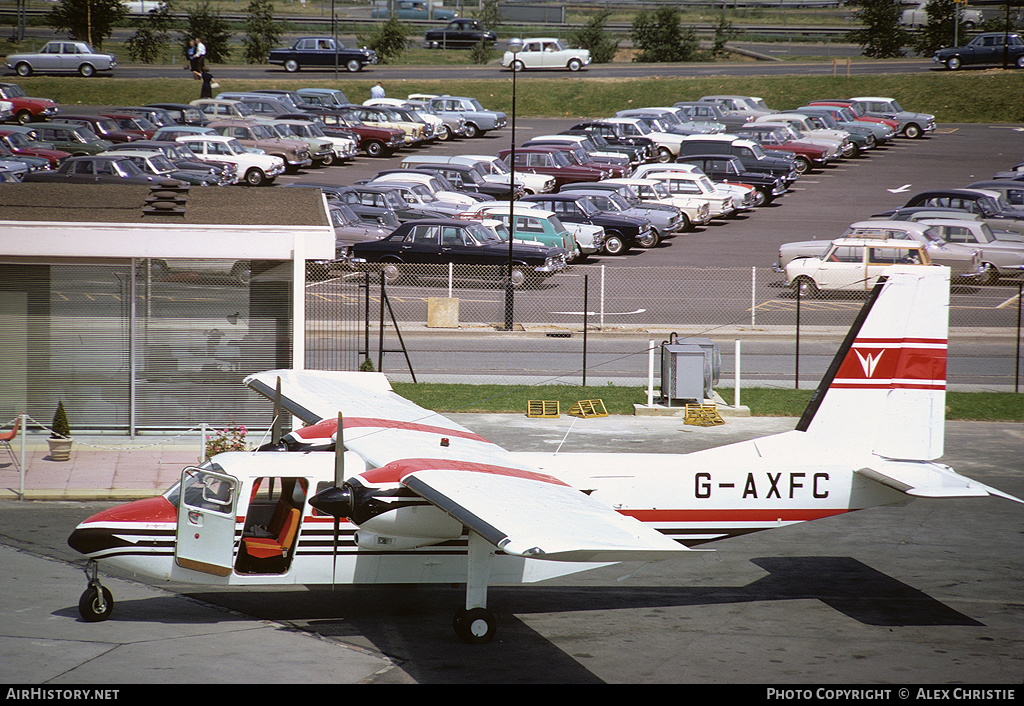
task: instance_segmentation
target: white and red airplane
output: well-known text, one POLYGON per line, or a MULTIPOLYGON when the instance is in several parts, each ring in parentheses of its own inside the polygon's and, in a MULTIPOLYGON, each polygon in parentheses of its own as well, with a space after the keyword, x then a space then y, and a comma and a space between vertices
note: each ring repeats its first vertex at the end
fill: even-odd
POLYGON ((896 267, 872 292, 795 430, 690 454, 561 454, 509 452, 456 423, 398 396, 381 373, 268 370, 244 381, 309 425, 284 439, 306 453, 238 452, 220 454, 200 466, 185 469, 180 482, 160 496, 108 509, 79 524, 68 543, 89 558, 89 584, 78 605, 85 620, 106 620, 114 606, 110 593, 98 580, 98 562, 175 582, 236 586, 359 583, 467 583, 466 604, 456 613, 455 630, 468 643, 492 639, 497 621, 485 603, 488 583, 530 583, 619 561, 668 559, 710 541, 921 497, 996 496, 1019 499, 961 475, 934 460, 942 456, 949 296, 947 267, 896 267))

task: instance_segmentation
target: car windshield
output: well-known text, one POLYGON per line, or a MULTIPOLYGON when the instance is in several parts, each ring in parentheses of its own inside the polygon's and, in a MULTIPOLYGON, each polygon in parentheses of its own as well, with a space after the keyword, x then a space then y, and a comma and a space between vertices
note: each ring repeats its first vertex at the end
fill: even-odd
POLYGON ((154 154, 149 157, 149 162, 152 167, 158 171, 163 172, 170 172, 175 171, 175 166, 167 157, 162 154, 154 154))
POLYGON ((97 134, 92 131, 90 128, 80 127, 70 132, 74 141, 83 142, 92 142, 100 139, 97 134))
POLYGON ((27 94, 19 85, 13 84, 12 85, 6 86, 2 89, 0 89, 0 93, 8 98, 19 97, 27 97, 27 94))
POLYGON ((143 173, 136 165, 127 159, 123 159, 113 163, 114 168, 122 177, 132 177, 142 175, 143 173))
POLYGON ((258 139, 273 139, 275 135, 268 126, 260 124, 252 124, 250 127, 254 137, 258 139))
POLYGON ((501 242, 508 242, 509 237, 509 233, 507 228, 503 222, 497 223, 493 222, 487 225, 475 222, 469 224, 466 229, 467 234, 477 245, 494 244, 501 242))
POLYGON ((471 105, 474 110, 479 111, 483 111, 485 110, 478 100, 474 98, 470 98, 467 102, 471 105))
POLYGON ((236 139, 232 138, 232 139, 224 143, 229 149, 231 154, 245 154, 246 150, 242 144, 236 139))
POLYGON ((600 210, 595 205, 590 199, 589 197, 583 197, 576 199, 575 203, 583 214, 587 216, 592 216, 598 214, 600 210))
POLYGON ((887 102, 887 109, 896 112, 905 112, 895 99, 887 102))
POLYGON ((31 146, 30 142, 23 134, 17 133, 12 133, 6 136, 6 141, 13 147, 17 149, 30 148, 31 146))

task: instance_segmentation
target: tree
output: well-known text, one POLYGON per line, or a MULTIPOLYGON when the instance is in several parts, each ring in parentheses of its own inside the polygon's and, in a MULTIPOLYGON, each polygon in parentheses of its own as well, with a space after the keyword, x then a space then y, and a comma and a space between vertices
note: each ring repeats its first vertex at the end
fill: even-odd
MULTIPOLYGON (((957 4, 952 0, 930 0, 926 6, 927 21, 913 42, 913 50, 919 54, 928 56, 941 47, 951 47, 957 45, 956 19, 957 11, 957 4)), ((965 28, 960 26, 959 39, 965 38, 965 28)))
POLYGON ((854 15, 864 27, 847 34, 849 40, 861 46, 863 55, 875 58, 888 58, 901 57, 905 55, 903 48, 909 41, 909 33, 898 25, 903 8, 892 0, 853 0, 854 15))
POLYGON ((603 10, 592 16, 588 22, 580 28, 569 32, 566 38, 575 46, 590 50, 593 63, 607 63, 612 61, 618 49, 618 41, 613 41, 611 37, 606 31, 605 26, 608 18, 611 14, 611 10, 603 10))
POLYGON ((693 61, 698 59, 699 47, 695 31, 692 27, 682 28, 680 24, 681 16, 678 8, 671 6, 663 6, 653 12, 643 11, 639 13, 633 23, 630 34, 637 52, 634 57, 635 62, 674 62, 693 61))
POLYGON ((119 0, 62 0, 45 15, 44 23, 57 31, 67 32, 72 38, 89 43, 99 50, 104 40, 112 35, 114 25, 124 19, 128 14, 126 6, 119 0))
POLYGON ((723 11, 717 23, 714 28, 714 37, 712 47, 710 51, 710 59, 714 60, 727 55, 725 48, 726 43, 738 36, 741 33, 727 20, 723 11))
POLYGON ((131 58, 135 61, 150 64, 155 63, 170 46, 170 32, 173 22, 172 10, 169 2, 163 2, 155 9, 147 14, 133 35, 126 40, 126 48, 131 58))
POLYGON ((358 34, 358 41, 376 52, 379 62, 385 64, 391 63, 396 60, 405 52, 409 29, 393 14, 386 22, 375 27, 367 38, 358 34))
POLYGON ((186 28, 179 36, 182 43, 182 55, 185 57, 190 39, 200 38, 206 49, 206 58, 208 63, 223 62, 230 58, 232 32, 227 21, 222 18, 219 12, 212 9, 209 2, 203 1, 190 8, 187 12, 186 28))
POLYGON ((249 64, 264 64, 270 51, 278 44, 280 39, 279 26, 273 17, 274 7, 272 0, 251 0, 246 11, 248 16, 245 24, 246 34, 243 40, 245 61, 249 64))

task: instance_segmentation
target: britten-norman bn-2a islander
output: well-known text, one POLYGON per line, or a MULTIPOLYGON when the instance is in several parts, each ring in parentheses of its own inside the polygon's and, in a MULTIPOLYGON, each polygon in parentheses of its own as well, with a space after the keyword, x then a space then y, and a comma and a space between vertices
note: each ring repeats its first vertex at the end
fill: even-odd
POLYGON ((593 568, 610 562, 665 560, 711 541, 920 497, 934 498, 995 495, 1015 501, 1019 499, 961 475, 934 460, 942 456, 950 273, 944 267, 896 267, 876 285, 795 430, 688 454, 561 454, 509 452, 454 422, 398 396, 381 373, 270 370, 247 377, 245 383, 309 425, 282 438, 278 447, 307 453, 231 452, 184 470, 180 482, 160 496, 108 509, 79 524, 68 543, 89 558, 90 582, 78 605, 86 621, 106 620, 114 606, 111 594, 98 580, 98 562, 175 582, 230 586, 466 582, 466 604, 456 613, 455 630, 467 642, 487 642, 495 633, 496 617, 485 605, 488 583, 529 583, 593 568))

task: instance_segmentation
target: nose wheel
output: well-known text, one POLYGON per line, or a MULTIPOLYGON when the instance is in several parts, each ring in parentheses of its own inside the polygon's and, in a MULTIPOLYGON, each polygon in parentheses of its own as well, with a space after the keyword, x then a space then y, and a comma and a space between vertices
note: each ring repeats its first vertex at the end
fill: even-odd
POLYGON ((78 606, 80 615, 86 622, 100 622, 108 619, 113 611, 114 601, 111 592, 100 583, 98 576, 98 564, 94 561, 90 561, 85 570, 89 580, 89 585, 80 597, 78 606))

